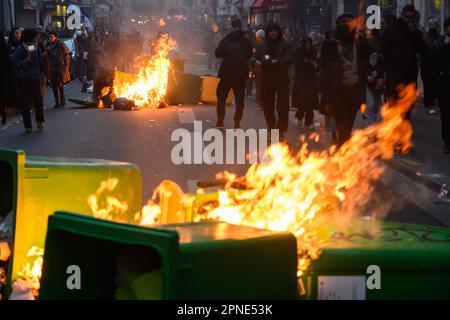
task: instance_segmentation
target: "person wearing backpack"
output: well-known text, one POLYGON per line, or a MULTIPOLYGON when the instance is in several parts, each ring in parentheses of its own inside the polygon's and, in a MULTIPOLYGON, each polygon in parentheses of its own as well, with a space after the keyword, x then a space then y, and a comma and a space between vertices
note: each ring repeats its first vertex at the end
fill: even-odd
POLYGON ((49 42, 46 49, 47 53, 48 69, 48 74, 51 86, 52 86, 55 102, 55 108, 65 107, 65 103, 64 84, 70 82, 70 74, 69 69, 71 60, 69 51, 66 45, 58 39, 58 35, 55 31, 49 32, 49 42))
POLYGON ((217 88, 217 112, 218 120, 216 126, 218 128, 223 128, 224 126, 226 100, 232 88, 235 96, 236 106, 236 110, 234 119, 235 129, 239 129, 245 105, 245 91, 249 73, 249 65, 248 63, 252 56, 253 51, 250 40, 246 38, 242 29, 242 24, 240 20, 233 20, 231 25, 233 29, 220 43, 215 52, 216 59, 223 59, 219 71, 219 75, 220 81, 217 88))

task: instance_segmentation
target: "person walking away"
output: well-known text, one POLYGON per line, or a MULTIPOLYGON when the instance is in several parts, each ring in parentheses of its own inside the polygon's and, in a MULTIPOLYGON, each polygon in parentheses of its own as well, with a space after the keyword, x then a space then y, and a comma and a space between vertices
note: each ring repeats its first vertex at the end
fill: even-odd
POLYGON ((381 107, 384 90, 384 83, 382 65, 382 58, 378 51, 381 39, 380 31, 376 30, 371 30, 368 34, 368 40, 370 48, 370 55, 369 60, 366 90, 366 109, 363 117, 366 119, 369 126, 376 123, 379 111, 381 107))
MULTIPOLYGON (((344 13, 336 20, 336 29, 331 37, 337 41, 337 54, 342 64, 342 74, 338 77, 343 79, 338 84, 338 90, 339 94, 335 103, 335 118, 337 129, 337 146, 340 148, 351 138, 355 119, 357 114, 365 100, 366 84, 369 55, 369 47, 364 37, 355 33, 351 26, 354 20, 353 14, 348 13, 344 13)), ((323 62, 327 64, 328 60, 323 62)))
POLYGON ((279 129, 280 141, 285 140, 285 136, 288 130, 289 120, 289 75, 288 70, 292 63, 294 54, 292 47, 283 39, 283 35, 280 24, 273 22, 268 24, 265 31, 266 37, 265 46, 261 56, 257 57, 256 65, 262 65, 263 101, 263 108, 266 122, 269 130, 279 129))
MULTIPOLYGON (((416 11, 414 5, 406 5, 402 11, 402 15, 396 20, 394 24, 383 32, 380 49, 383 59, 384 68, 386 83, 386 92, 391 104, 395 103, 398 98, 398 86, 412 84, 417 85, 419 69, 419 63, 418 56, 422 57, 427 53, 428 49, 422 33, 417 27, 416 22, 416 11)), ((411 111, 405 116, 409 121, 411 111)))
POLYGON ((440 110, 442 130, 442 138, 444 142, 444 153, 450 154, 450 77, 450 18, 446 18, 444 25, 445 36, 438 42, 438 46, 436 51, 436 55, 433 54, 432 58, 437 60, 436 67, 438 68, 434 74, 434 79, 438 78, 436 82, 438 90, 437 98, 440 110))
POLYGON ((302 126, 304 120, 304 125, 310 130, 314 130, 314 109, 319 108, 319 98, 316 77, 317 58, 318 54, 313 45, 313 40, 309 37, 302 39, 300 47, 296 50, 294 58, 295 71, 294 80, 294 86, 292 100, 293 107, 297 109, 296 117, 298 125, 302 126))
POLYGON ((223 128, 224 126, 226 100, 229 94, 230 90, 233 90, 235 96, 236 108, 234 120, 234 124, 235 129, 239 129, 242 118, 245 105, 245 92, 249 71, 248 63, 252 56, 252 49, 250 41, 246 38, 242 29, 242 24, 240 20, 233 20, 231 24, 233 30, 220 42, 215 52, 216 59, 222 59, 222 63, 220 67, 218 75, 220 79, 217 89, 217 116, 218 118, 216 128, 223 128))
POLYGON ((256 32, 255 37, 256 42, 253 50, 254 52, 254 56, 252 60, 252 70, 254 77, 254 82, 256 94, 255 99, 257 106, 258 111, 262 110, 263 100, 262 76, 262 68, 260 62, 257 66, 256 62, 255 57, 259 57, 263 56, 263 52, 265 48, 265 31, 261 29, 256 32))
POLYGON ((439 28, 440 28, 438 19, 430 19, 428 26, 428 31, 425 36, 425 40, 428 47, 428 51, 423 57, 421 63, 421 68, 420 72, 423 84, 424 102, 425 107, 430 115, 434 115, 437 114, 436 104, 437 96, 437 88, 434 82, 433 76, 434 71, 439 69, 439 66, 436 64, 440 61, 432 59, 435 57, 434 51, 437 50, 437 45, 441 42, 442 38, 439 28))
POLYGON ((44 68, 41 50, 38 45, 38 32, 33 29, 25 29, 22 36, 21 42, 15 52, 12 59, 14 74, 17 85, 17 94, 23 118, 23 122, 27 133, 32 133, 31 109, 31 105, 34 104, 36 115, 36 120, 38 129, 42 130, 44 125, 43 100, 40 89, 40 78, 44 68))
POLYGON ((55 108, 65 107, 65 102, 64 85, 70 81, 70 74, 69 70, 70 64, 70 55, 69 51, 67 47, 63 42, 59 41, 58 37, 57 32, 53 31, 49 33, 49 43, 47 44, 48 66, 48 74, 50 83, 53 90, 54 97, 55 101, 55 108))

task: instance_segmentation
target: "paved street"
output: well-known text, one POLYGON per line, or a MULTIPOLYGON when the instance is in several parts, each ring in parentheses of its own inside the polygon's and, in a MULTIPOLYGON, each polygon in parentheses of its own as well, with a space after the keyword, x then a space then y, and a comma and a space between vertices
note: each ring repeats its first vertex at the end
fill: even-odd
MULTIPOLYGON (((25 134, 19 118, 12 119, 6 126, 0 127, 0 147, 24 150, 30 155, 107 159, 135 163, 140 167, 143 177, 144 202, 151 196, 153 190, 164 179, 174 180, 187 192, 195 191, 197 181, 212 181, 216 173, 226 170, 244 175, 249 166, 191 165, 175 166, 171 160, 171 151, 176 143, 170 141, 171 133, 178 128, 185 128, 192 131, 194 120, 203 121, 204 131, 215 124, 215 107, 210 105, 173 106, 166 109, 129 112, 80 108, 70 103, 64 109, 58 110, 53 109, 52 96, 49 89, 46 99, 46 126, 43 132, 36 131, 30 135, 25 134)), ((378 193, 377 200, 390 201, 396 204, 387 219, 404 222, 435 225, 450 225, 450 206, 440 203, 435 193, 388 168, 386 174, 377 185, 378 193)), ((442 154, 438 128, 438 117, 431 117, 424 114, 423 110, 418 109, 415 123, 418 127, 415 139, 418 149, 412 154, 402 159, 409 159, 410 164, 416 163, 430 166, 436 174, 450 175, 450 158, 442 154)), ((247 105, 244 116, 243 128, 265 128, 263 113, 256 110, 256 106, 252 99, 247 99, 247 105)), ((80 83, 76 81, 67 85, 67 98, 86 98, 86 94, 80 93, 80 83)), ((309 133, 294 126, 294 113, 291 113, 291 130, 289 136, 290 145, 296 147, 296 137, 309 133)), ((233 108, 228 107, 226 127, 232 128, 233 108)))

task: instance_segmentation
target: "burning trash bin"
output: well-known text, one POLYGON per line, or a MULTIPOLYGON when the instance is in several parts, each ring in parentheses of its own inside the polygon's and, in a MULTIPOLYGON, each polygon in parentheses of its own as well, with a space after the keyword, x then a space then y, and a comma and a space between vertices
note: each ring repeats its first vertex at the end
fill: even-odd
POLYGON ((40 295, 40 299, 191 299, 297 299, 296 256, 296 240, 290 233, 280 233, 221 223, 207 223, 168 225, 145 228, 133 225, 121 224, 68 213, 57 213, 49 218, 40 295), (66 284, 68 277, 67 271, 70 266, 76 266, 80 271, 80 283, 82 290, 69 290, 66 284))
MULTIPOLYGON (((44 248, 48 216, 59 210, 73 210, 84 214, 97 216, 106 219, 113 219, 126 222, 132 222, 141 205, 141 175, 139 169, 133 164, 101 160, 92 160, 57 158, 27 157, 23 151, 0 150, 0 242, 2 237, 6 237, 11 249, 11 255, 8 266, 8 283, 18 278, 21 271, 29 261, 27 254, 32 247, 44 248), (99 187, 100 182, 106 180, 112 182, 103 186, 103 193, 96 203, 88 203, 88 197, 94 193, 99 187), (120 214, 112 216, 108 214, 108 210, 116 209, 120 206, 120 214), (118 186, 114 185, 114 179, 120 179, 122 183, 118 186), (124 202, 112 201, 110 195, 124 202), (92 205, 99 210, 92 212, 92 205)), ((7 251, 2 249, 2 256, 7 251)))
MULTIPOLYGON (((366 299, 370 300, 383 299, 450 299, 450 228, 412 225, 370 220, 357 219, 350 226, 340 229, 329 226, 321 233, 323 250, 317 259, 313 259, 306 271, 302 271, 299 280, 299 293, 303 299, 366 299), (381 290, 375 286, 371 289, 368 283, 373 272, 379 268, 381 290)), ((160 221, 172 223, 208 220, 208 212, 218 206, 219 194, 186 195, 181 202, 179 215, 168 214, 163 209, 160 221)), ((299 251, 303 243, 298 241, 299 251)))

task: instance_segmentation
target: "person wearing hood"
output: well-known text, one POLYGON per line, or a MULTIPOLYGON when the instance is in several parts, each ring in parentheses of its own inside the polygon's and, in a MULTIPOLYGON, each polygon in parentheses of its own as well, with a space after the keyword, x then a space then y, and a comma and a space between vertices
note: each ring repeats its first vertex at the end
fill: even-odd
POLYGON ((14 75, 16 82, 17 95, 19 100, 19 104, 22 112, 23 121, 27 134, 32 132, 31 110, 31 105, 34 104, 38 129, 43 129, 44 121, 43 102, 43 98, 41 94, 41 75, 44 71, 43 54, 38 44, 39 39, 39 35, 37 31, 33 29, 25 29, 22 37, 21 42, 15 51, 12 60, 14 75))
POLYGON ((249 75, 249 61, 252 56, 252 48, 250 40, 247 39, 242 29, 242 24, 240 20, 233 20, 231 24, 233 29, 219 44, 215 52, 216 59, 223 59, 218 74, 220 81, 217 88, 217 114, 218 118, 216 127, 221 129, 224 125, 226 100, 231 89, 234 92, 236 104, 236 110, 234 119, 235 129, 239 129, 242 118, 245 105, 245 91, 247 82, 249 75))
MULTIPOLYGON (((419 69, 419 63, 418 56, 422 57, 427 53, 428 48, 422 33, 417 27, 416 16, 416 11, 414 5, 408 5, 403 8, 401 16, 396 20, 394 24, 383 32, 381 41, 380 52, 383 58, 384 70, 386 77, 386 90, 389 99, 393 102, 398 99, 398 88, 400 85, 417 84, 419 69)), ((410 117, 410 112, 407 116, 408 120, 410 117)))
POLYGON ((351 138, 354 124, 357 114, 365 100, 367 76, 367 72, 369 68, 369 58, 370 52, 369 45, 365 38, 359 34, 351 27, 355 17, 349 13, 345 13, 338 17, 335 30, 324 43, 322 47, 322 51, 331 47, 335 52, 332 54, 321 54, 321 62, 322 66, 333 65, 333 78, 339 79, 333 91, 338 94, 332 94, 332 100, 328 104, 332 106, 332 114, 335 118, 337 130, 334 135, 337 139, 338 148, 342 146, 351 138), (336 61, 327 61, 326 56, 331 57, 335 57, 340 65, 339 68, 335 65, 336 61))
POLYGON ((284 140, 286 134, 288 130, 289 118, 289 68, 292 63, 294 55, 293 49, 290 44, 283 39, 283 33, 279 24, 271 21, 265 29, 266 38, 264 48, 260 51, 256 57, 255 66, 261 66, 262 70, 263 104, 263 108, 266 121, 269 130, 279 129, 280 140, 284 140))

